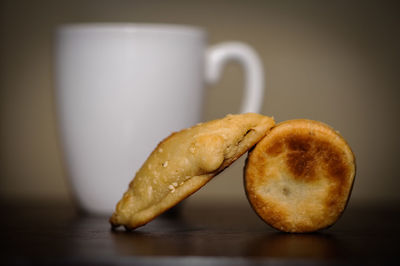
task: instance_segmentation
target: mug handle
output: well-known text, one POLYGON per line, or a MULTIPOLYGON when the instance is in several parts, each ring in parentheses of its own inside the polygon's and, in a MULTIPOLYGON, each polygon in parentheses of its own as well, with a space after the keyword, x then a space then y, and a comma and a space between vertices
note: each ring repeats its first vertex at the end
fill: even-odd
POLYGON ((223 68, 228 61, 236 61, 243 65, 245 76, 245 84, 244 97, 241 106, 240 113, 246 113, 251 112, 256 113, 260 112, 262 107, 265 81, 264 82, 263 66, 259 57, 252 47, 240 42, 227 42, 211 46, 206 53, 206 68, 205 70, 206 80, 209 84, 213 84, 217 82, 221 75, 223 68))

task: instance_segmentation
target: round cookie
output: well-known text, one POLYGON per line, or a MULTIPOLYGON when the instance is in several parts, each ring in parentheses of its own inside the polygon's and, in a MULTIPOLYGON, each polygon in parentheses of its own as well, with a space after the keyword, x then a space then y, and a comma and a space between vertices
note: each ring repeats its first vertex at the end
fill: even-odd
POLYGON ((113 227, 122 225, 129 230, 142 226, 195 192, 251 148, 261 139, 274 124, 274 120, 269 117, 252 113, 236 115, 229 115, 224 118, 199 124, 193 127, 174 133, 162 141, 151 154, 136 174, 122 198, 118 203, 115 212, 109 220, 113 227))
POLYGON ((244 173, 245 190, 248 199, 255 212, 268 224, 281 231, 288 232, 313 232, 330 226, 338 219, 344 210, 350 195, 355 175, 355 158, 350 148, 344 139, 335 130, 323 123, 310 120, 300 119, 279 123, 250 151, 246 163, 244 173))

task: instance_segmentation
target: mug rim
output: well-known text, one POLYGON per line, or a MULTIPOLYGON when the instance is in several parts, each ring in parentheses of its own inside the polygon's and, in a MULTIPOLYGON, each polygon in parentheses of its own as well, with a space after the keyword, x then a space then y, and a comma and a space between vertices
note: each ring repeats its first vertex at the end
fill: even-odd
POLYGON ((156 23, 131 23, 109 22, 96 22, 94 23, 74 23, 62 24, 57 27, 58 32, 68 31, 79 32, 124 32, 128 33, 141 32, 174 33, 178 34, 201 35, 206 35, 205 30, 201 27, 192 25, 182 24, 156 23))

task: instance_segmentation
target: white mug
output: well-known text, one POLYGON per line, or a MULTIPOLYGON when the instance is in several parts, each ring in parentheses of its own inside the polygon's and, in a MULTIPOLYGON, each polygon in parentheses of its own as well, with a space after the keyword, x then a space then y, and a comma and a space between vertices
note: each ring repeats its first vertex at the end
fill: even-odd
POLYGON ((224 43, 208 48, 206 32, 199 28, 189 26, 161 24, 127 24, 101 23, 99 24, 78 24, 64 25, 57 29, 55 39, 55 97, 61 145, 71 188, 79 207, 84 211, 95 214, 111 214, 135 173, 158 143, 172 132, 191 126, 201 121, 203 112, 205 83, 212 83, 218 80, 224 64, 230 60, 236 60, 243 65, 245 73, 245 88, 241 112, 259 112, 262 104, 264 81, 262 63, 254 51, 247 45, 237 42, 224 43))

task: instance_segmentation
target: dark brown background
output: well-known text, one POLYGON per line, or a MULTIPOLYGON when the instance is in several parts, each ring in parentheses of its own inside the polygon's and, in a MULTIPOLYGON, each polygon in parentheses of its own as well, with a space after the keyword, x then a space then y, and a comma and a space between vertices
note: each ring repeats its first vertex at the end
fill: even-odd
MULTIPOLYGON (((245 41, 256 49, 264 62, 267 85, 262 114, 273 115, 279 121, 295 118, 307 118, 320 120, 333 126, 348 140, 356 155, 358 172, 352 199, 357 202, 400 201, 398 173, 400 142, 399 107, 400 85, 399 64, 400 59, 399 6, 395 1, 144 1, 3 1, 1 2, 0 91, 0 199, 45 199, 69 201, 70 197, 57 141, 52 93, 52 35, 56 26, 63 23, 80 22, 153 22, 186 24, 200 26, 208 31, 210 44, 232 40, 245 41)), ((228 66, 221 81, 208 90, 204 119, 208 120, 239 111, 231 106, 239 106, 243 81, 240 66, 233 64, 228 66)), ((243 158, 198 193, 190 198, 188 202, 225 201, 245 201, 242 185, 243 158)))

